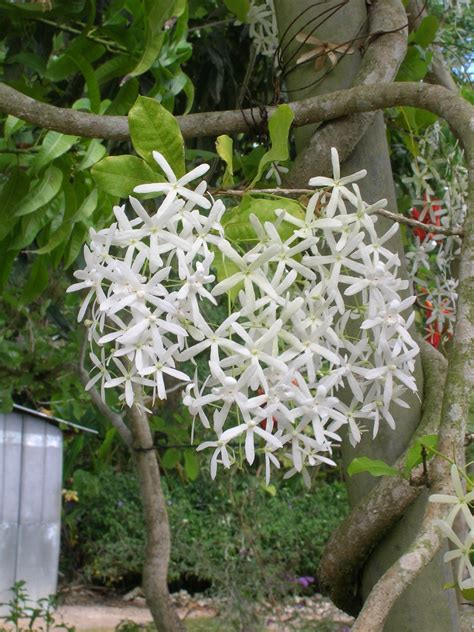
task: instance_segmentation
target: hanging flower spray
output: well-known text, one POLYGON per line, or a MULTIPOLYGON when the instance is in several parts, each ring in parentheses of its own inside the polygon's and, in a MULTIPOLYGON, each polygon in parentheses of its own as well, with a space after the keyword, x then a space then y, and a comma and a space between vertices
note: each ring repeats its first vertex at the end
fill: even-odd
POLYGON ((376 234, 376 212, 386 204, 386 199, 370 205, 363 201, 357 184, 367 173, 363 171, 341 178, 337 150, 332 150, 333 178, 315 177, 308 184, 316 190, 303 210, 276 209, 271 221, 263 221, 257 212, 249 215, 249 240, 233 242, 225 232, 226 205, 206 194, 206 182, 201 179, 209 167, 202 164, 178 180, 162 153, 152 154, 168 181, 137 186, 136 193, 157 195, 156 209, 150 214, 138 200, 131 196, 129 213, 124 206, 114 208, 115 222, 107 228, 91 234, 84 252, 85 268, 74 273, 78 280, 68 291, 88 290, 78 316, 81 321, 90 307, 89 338, 93 371, 88 387, 100 382, 103 398, 107 389, 120 388, 120 399, 128 406, 134 405, 134 385, 140 385, 152 398, 165 399, 170 384, 183 383, 183 402, 206 429, 212 429, 216 439, 199 444, 198 450, 211 450, 211 475, 215 477, 218 465, 228 468, 237 460, 239 447, 250 465, 259 451, 264 455, 267 483, 272 469, 291 461, 286 477, 298 472, 309 482, 308 468, 324 463, 333 464, 332 452, 346 426, 353 445, 359 441, 364 427, 370 426, 375 437, 382 421, 396 427, 389 406, 394 401, 403 407, 405 391, 417 391, 412 374, 418 347, 409 332, 414 316, 403 316, 415 298, 402 296, 409 283, 397 277, 400 260, 386 245, 399 229, 396 223, 383 235, 376 234), (213 322, 217 304, 228 304, 228 315, 220 322, 213 322), (205 374, 188 368, 204 357, 205 374), (350 403, 342 402, 342 390, 353 394, 350 403))

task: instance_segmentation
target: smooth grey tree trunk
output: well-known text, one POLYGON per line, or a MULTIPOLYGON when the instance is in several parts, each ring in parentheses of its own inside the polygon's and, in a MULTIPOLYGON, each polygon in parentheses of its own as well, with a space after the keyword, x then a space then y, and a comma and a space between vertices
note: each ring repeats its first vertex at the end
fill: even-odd
MULTIPOLYGON (((453 592, 444 590, 442 585, 453 580, 451 569, 443 563, 441 553, 395 605, 385 627, 385 632, 445 632, 459 630, 457 608, 453 592)), ((306 8, 313 6, 290 29, 283 41, 283 46, 292 41, 285 54, 287 59, 299 45, 294 38, 297 32, 311 33, 324 42, 345 42, 367 31, 366 3, 362 0, 352 0, 314 32, 319 20, 310 21, 324 10, 339 3, 334 2, 316 3, 306 0, 274 0, 280 35, 306 8)), ((364 200, 371 202, 387 197, 389 209, 396 211, 396 199, 383 116, 380 112, 342 167, 343 175, 365 168, 369 172, 367 177, 359 183, 364 200)), ((393 406, 391 410, 397 422, 396 431, 391 430, 385 423, 374 441, 368 432, 359 446, 354 450, 347 442, 343 446, 343 461, 344 469, 355 456, 364 455, 391 463, 405 450, 420 419, 421 402, 415 395, 408 398, 410 406, 408 410, 393 406)), ((417 501, 372 554, 364 570, 360 589, 364 599, 381 574, 401 555, 412 539, 423 514, 427 494, 417 501)), ((316 72, 313 62, 308 62, 289 74, 286 83, 289 101, 350 87, 361 62, 362 53, 358 50, 352 54, 347 55, 316 85, 300 90, 295 89, 309 85, 322 74, 316 72)), ((350 505, 356 505, 378 481, 372 477, 363 473, 347 480, 350 505)), ((318 127, 313 125, 295 131, 298 153, 306 146, 318 127)), ((417 362, 416 377, 421 398, 423 392, 421 362, 417 362)), ((298 172, 291 175, 291 185, 303 187, 308 183, 298 178, 298 172)), ((391 249, 403 254, 401 239, 397 237, 390 244, 391 249)), ((390 225, 389 221, 380 219, 377 224, 384 233, 390 225)), ((310 45, 305 45, 304 51, 310 50, 310 45)), ((333 143, 337 148, 337 137, 333 143)))

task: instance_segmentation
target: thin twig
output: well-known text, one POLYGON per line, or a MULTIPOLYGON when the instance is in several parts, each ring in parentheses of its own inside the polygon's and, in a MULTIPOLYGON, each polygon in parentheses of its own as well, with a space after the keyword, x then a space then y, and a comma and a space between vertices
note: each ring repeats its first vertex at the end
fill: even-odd
MULTIPOLYGON (((451 235, 462 236, 463 232, 461 228, 444 227, 431 224, 426 224, 418 220, 384 209, 378 209, 375 213, 396 222, 426 231, 424 232, 441 234, 451 236, 451 235)), ((219 196, 242 197, 247 194, 258 195, 256 194, 277 195, 289 197, 299 197, 305 195, 313 195, 316 191, 311 189, 285 188, 272 188, 270 189, 248 189, 244 190, 236 189, 221 189, 212 191, 212 195, 219 196)))
MULTIPOLYGON (((93 386, 87 390, 93 403, 98 410, 115 428, 127 446, 131 448, 132 442, 132 436, 129 429, 126 424, 122 415, 111 409, 102 399, 97 389, 93 386)), ((87 346, 87 335, 84 335, 80 351, 80 359, 78 369, 79 376, 82 383, 85 387, 89 380, 89 376, 85 367, 85 357, 87 346)))

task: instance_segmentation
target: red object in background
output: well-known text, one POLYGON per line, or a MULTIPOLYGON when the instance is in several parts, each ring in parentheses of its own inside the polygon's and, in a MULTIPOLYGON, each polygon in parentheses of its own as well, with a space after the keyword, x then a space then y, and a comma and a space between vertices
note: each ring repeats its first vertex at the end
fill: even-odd
MULTIPOLYGON (((426 194, 423 195, 424 204, 421 210, 415 207, 411 208, 411 217, 425 224, 430 225, 441 226, 441 216, 439 212, 442 208, 441 204, 436 204, 433 202, 440 202, 440 199, 428 200, 426 194)), ((417 227, 413 229, 414 234, 422 241, 426 238, 427 234, 431 240, 434 238, 434 233, 429 233, 420 228, 417 227)))
MULTIPOLYGON (((441 343, 443 335, 449 339, 452 334, 446 332, 440 331, 438 322, 435 321, 425 326, 425 339, 433 346, 438 349, 441 343)), ((431 302, 425 299, 424 306, 425 316, 427 320, 431 317, 433 310, 433 306, 431 302)), ((443 309, 441 313, 447 314, 451 313, 453 309, 443 309)))

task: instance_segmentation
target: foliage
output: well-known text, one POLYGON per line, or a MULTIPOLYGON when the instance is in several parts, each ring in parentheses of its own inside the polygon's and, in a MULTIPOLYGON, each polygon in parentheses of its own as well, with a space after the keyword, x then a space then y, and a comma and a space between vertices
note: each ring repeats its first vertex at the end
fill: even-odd
MULTIPOLYGON (((170 581, 192 585, 211 585, 213 592, 222 592, 228 596, 237 593, 249 600, 255 591, 268 596, 294 591, 296 577, 315 575, 322 549, 331 532, 346 513, 346 496, 342 484, 321 482, 311 494, 297 482, 267 489, 253 476, 240 474, 224 476, 211 486, 207 475, 185 485, 174 477, 166 477, 165 485, 173 541, 170 581)), ((137 483, 134 474, 106 468, 97 477, 81 470, 75 473, 74 486, 80 501, 65 508, 66 530, 63 539, 63 560, 71 560, 90 580, 113 585, 121 585, 138 580, 142 565, 144 531, 137 483)))
POLYGON ((28 630, 35 630, 38 632, 47 632, 61 629, 70 632, 75 632, 75 628, 67 625, 56 620, 54 613, 57 608, 57 597, 54 595, 32 602, 29 598, 25 581, 17 581, 11 588, 11 597, 9 601, 4 603, 0 603, 0 607, 5 607, 9 610, 6 615, 0 618, 9 626, 5 628, 0 625, 0 632, 8 632, 13 629, 16 632, 25 632, 28 630))

